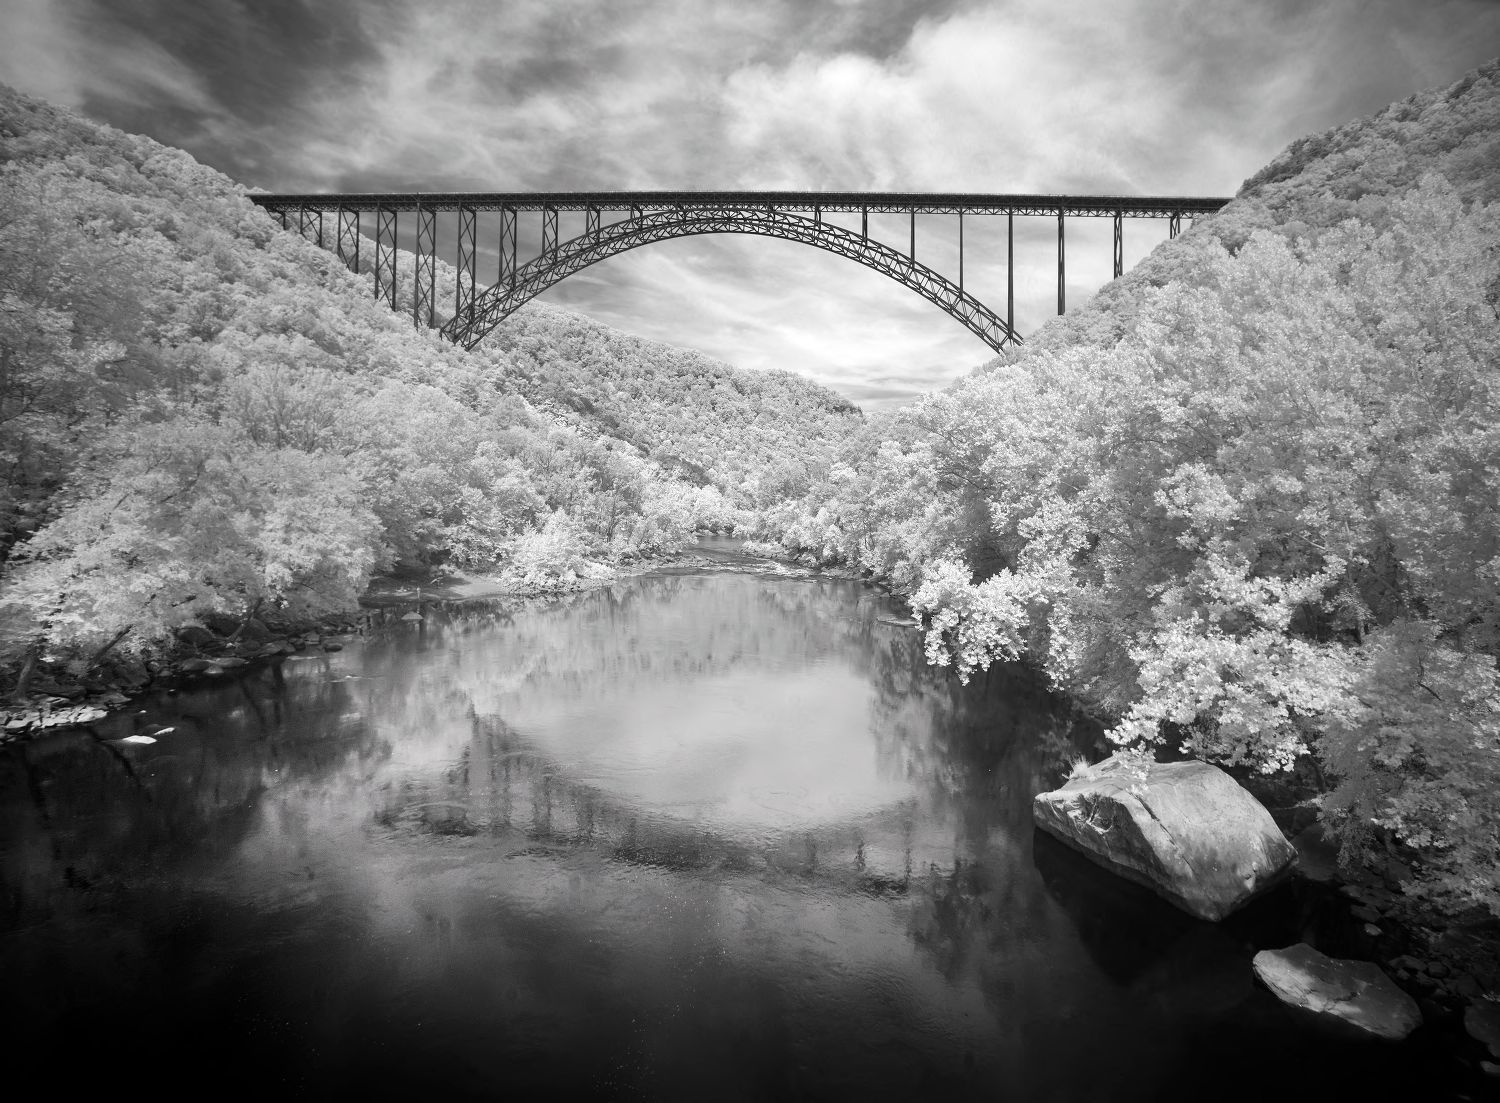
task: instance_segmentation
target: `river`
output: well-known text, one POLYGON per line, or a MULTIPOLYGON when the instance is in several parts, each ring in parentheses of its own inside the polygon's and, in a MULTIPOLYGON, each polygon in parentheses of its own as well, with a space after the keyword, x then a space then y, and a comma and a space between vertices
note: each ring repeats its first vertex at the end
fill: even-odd
POLYGON ((12 1072, 35 1063, 52 1093, 131 1087, 175 1095, 408 1098, 1156 1100, 1160 1099, 1435 1098, 1439 1057, 1419 1043, 1373 1047, 1309 1031, 1252 981, 1250 956, 1337 919, 1335 901, 1291 885, 1221 925, 1197 922, 1033 832, 1029 800, 1062 780, 1073 754, 1101 755, 1099 735, 1021 669, 1000 670, 965 687, 923 661, 921 636, 877 590, 724 557, 718 566, 654 573, 565 598, 455 605, 235 679, 148 698, 94 726, 0 748, 0 996, 12 1072))

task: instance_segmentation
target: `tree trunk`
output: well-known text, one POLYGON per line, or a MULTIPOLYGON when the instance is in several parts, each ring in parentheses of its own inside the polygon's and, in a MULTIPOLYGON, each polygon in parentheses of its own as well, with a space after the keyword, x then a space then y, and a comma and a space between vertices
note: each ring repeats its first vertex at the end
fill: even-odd
POLYGON ((226 642, 232 644, 237 640, 247 625, 250 619, 254 619, 263 602, 264 598, 258 598, 232 634, 227 638, 226 642))
POLYGON ((106 654, 124 639, 134 625, 127 625, 120 630, 104 645, 91 656, 85 669, 85 674, 93 671, 100 663, 106 654))

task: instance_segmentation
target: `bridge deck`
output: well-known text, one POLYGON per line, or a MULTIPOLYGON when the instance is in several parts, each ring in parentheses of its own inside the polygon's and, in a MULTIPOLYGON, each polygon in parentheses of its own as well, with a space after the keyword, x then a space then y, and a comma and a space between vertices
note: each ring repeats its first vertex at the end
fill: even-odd
POLYGON ((249 199, 269 210, 302 209, 363 211, 404 210, 616 211, 714 207, 768 207, 783 211, 814 212, 1055 215, 1144 218, 1168 218, 1213 213, 1230 201, 1219 197, 935 193, 907 192, 682 191, 591 192, 321 193, 298 194, 251 193, 249 199))

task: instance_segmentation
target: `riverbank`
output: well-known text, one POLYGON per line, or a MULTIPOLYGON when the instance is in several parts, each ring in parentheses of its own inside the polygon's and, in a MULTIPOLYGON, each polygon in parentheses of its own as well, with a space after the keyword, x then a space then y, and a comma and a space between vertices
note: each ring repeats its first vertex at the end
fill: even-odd
POLYGON ((175 690, 200 679, 216 679, 308 651, 338 652, 350 638, 394 622, 421 620, 428 606, 487 600, 542 598, 606 586, 623 579, 656 572, 744 568, 751 565, 778 575, 861 579, 860 573, 838 568, 816 569, 773 558, 762 547, 729 537, 709 535, 691 547, 656 557, 634 561, 605 576, 575 579, 550 587, 517 587, 499 573, 430 570, 398 572, 373 579, 354 610, 314 620, 290 620, 252 610, 245 618, 215 613, 178 630, 173 641, 148 657, 106 655, 82 673, 65 662, 39 661, 26 680, 0 707, 0 743, 73 725, 90 723, 130 704, 136 696, 152 690, 175 690))
POLYGON ((1459 1039, 1454 1055, 1495 1080, 1500 1077, 1500 922, 1477 907, 1458 914, 1438 911, 1424 900, 1405 891, 1415 857, 1390 841, 1383 861, 1366 865, 1340 865, 1337 845, 1328 838, 1318 814, 1319 787, 1313 770, 1299 768, 1286 777, 1268 777, 1242 769, 1230 773, 1267 808, 1297 851, 1297 875, 1334 893, 1342 901, 1345 918, 1338 933, 1338 955, 1377 962, 1396 983, 1416 999, 1427 1024, 1459 1039))
POLYGON ((177 630, 173 641, 147 657, 106 656, 82 673, 65 663, 42 660, 0 709, 0 742, 100 719, 147 691, 177 689, 195 680, 224 677, 306 651, 337 652, 348 639, 395 620, 421 620, 427 605, 493 598, 541 596, 608 584, 613 578, 583 580, 550 590, 509 586, 500 575, 438 570, 392 574, 373 579, 356 609, 313 620, 291 620, 271 614, 239 617, 213 613, 177 630))

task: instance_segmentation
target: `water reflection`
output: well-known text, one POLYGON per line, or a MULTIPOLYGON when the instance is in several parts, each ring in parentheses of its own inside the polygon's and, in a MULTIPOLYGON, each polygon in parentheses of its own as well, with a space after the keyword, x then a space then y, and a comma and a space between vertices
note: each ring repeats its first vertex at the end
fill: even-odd
MULTIPOLYGON (((6 979, 4 1027, 18 1046, 61 1052, 85 1036, 94 1061, 63 1066, 62 1081, 109 1082, 116 1062, 137 1065, 144 1038, 172 1054, 155 1075, 180 1087, 191 1065, 231 1069, 236 1088, 492 1096, 502 1089, 629 1098, 983 1097, 1169 1099, 1208 1055, 1236 1060, 1270 1045, 1310 1059, 1326 1078, 1391 1077, 1400 1058, 1309 1048, 1247 978, 1255 930, 1197 923, 1032 836, 1030 796, 1055 783, 1069 754, 1097 739, 1017 670, 965 688, 923 665, 918 633, 893 625, 885 598, 850 583, 768 577, 745 571, 653 576, 565 599, 442 609, 328 655, 168 699, 98 727, 0 751, 0 966, 6 979), (117 742, 168 728, 152 746, 117 742)), ((1238 1079, 1264 1089, 1272 1074, 1238 1079)))

